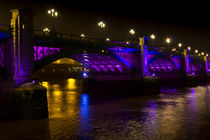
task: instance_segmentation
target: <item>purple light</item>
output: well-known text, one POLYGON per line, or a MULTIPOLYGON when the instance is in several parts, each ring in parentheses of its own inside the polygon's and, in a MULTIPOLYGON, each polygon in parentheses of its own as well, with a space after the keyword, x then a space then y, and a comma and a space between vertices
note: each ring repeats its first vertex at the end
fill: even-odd
POLYGON ((45 47, 41 46, 34 46, 34 61, 36 61, 42 59, 42 58, 58 52, 60 52, 60 48, 45 47))
POLYGON ((155 77, 155 74, 153 72, 152 76, 155 77))

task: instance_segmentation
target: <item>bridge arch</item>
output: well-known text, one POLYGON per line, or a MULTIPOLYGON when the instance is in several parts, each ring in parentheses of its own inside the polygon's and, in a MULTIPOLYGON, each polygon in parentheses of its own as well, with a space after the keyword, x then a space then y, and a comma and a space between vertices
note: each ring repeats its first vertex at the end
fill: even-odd
POLYGON ((67 58, 72 59, 76 61, 81 64, 81 66, 89 71, 91 72, 89 73, 100 74, 127 74, 132 73, 131 69, 124 64, 118 60, 111 56, 106 53, 84 53, 80 51, 62 51, 64 52, 60 52, 53 54, 52 54, 34 62, 34 69, 35 71, 55 61, 63 58, 67 58))
POLYGON ((152 74, 154 74, 158 76, 165 75, 171 76, 169 75, 172 73, 178 73, 179 71, 179 65, 168 56, 155 56, 151 58, 150 58, 148 62, 148 71, 152 74))

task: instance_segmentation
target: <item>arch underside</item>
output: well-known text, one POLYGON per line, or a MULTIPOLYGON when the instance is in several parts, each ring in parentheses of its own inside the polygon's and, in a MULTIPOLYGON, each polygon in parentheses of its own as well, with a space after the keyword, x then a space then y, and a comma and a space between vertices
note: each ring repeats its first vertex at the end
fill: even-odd
POLYGON ((89 53, 83 53, 81 54, 77 54, 70 57, 69 58, 73 59, 79 62, 80 63, 89 70, 93 73, 111 74, 128 74, 132 72, 127 66, 118 60, 108 55, 103 54, 89 53))
POLYGON ((173 61, 168 58, 169 59, 165 58, 160 58, 156 59, 153 61, 148 65, 148 69, 150 73, 165 73, 174 72, 178 72, 178 68, 177 67, 173 62, 173 61))
POLYGON ((203 72, 202 67, 202 65, 200 64, 190 63, 189 66, 189 73, 192 74, 201 74, 203 72))

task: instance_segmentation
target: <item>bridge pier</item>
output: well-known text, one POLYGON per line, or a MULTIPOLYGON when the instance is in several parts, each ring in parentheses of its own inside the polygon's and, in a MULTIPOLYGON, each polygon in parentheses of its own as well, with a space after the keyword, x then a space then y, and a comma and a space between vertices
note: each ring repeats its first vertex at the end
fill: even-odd
POLYGON ((204 56, 205 69, 205 73, 207 76, 209 71, 208 66, 208 56, 204 56))
POLYGON ((148 39, 150 39, 146 36, 144 37, 139 38, 139 44, 141 47, 141 70, 140 74, 141 72, 141 77, 143 78, 147 75, 149 74, 148 69, 148 39))
POLYGON ((12 63, 12 68, 14 74, 13 79, 15 80, 16 86, 25 82, 29 81, 32 75, 33 71, 33 23, 33 19, 34 13, 31 9, 27 8, 23 8, 19 9, 15 9, 11 10, 12 14, 11 23, 13 39, 12 52, 13 58, 10 63, 12 63))

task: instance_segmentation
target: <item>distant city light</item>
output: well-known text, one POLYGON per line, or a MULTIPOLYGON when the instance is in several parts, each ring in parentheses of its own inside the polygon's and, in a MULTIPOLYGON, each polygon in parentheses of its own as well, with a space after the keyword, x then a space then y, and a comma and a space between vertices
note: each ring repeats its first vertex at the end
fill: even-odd
POLYGON ((201 55, 204 55, 204 52, 201 52, 201 55))
POLYGON ((108 38, 106 38, 106 41, 110 41, 110 39, 108 38))
POLYGON ((190 51, 191 49, 191 47, 189 45, 187 49, 190 51))

